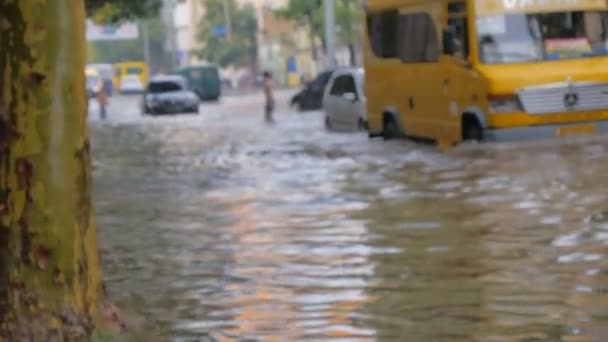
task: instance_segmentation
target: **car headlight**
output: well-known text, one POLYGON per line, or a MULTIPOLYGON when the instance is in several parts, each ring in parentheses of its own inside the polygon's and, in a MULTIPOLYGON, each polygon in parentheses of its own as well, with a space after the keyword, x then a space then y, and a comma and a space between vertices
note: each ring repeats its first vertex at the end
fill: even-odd
POLYGON ((522 107, 519 100, 517 96, 513 95, 509 96, 496 97, 492 96, 488 98, 489 106, 491 112, 496 114, 518 112, 522 111, 522 107))

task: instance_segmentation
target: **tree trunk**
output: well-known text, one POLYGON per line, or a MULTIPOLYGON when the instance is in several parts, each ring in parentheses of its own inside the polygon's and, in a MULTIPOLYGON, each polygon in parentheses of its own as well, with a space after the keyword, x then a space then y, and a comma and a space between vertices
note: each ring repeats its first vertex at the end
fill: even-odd
POLYGON ((86 340, 100 322, 102 287, 96 241, 96 233, 91 207, 91 191, 89 146, 86 115, 87 109, 84 74, 85 56, 85 14, 82 0, 0 0, 0 295, 0 340, 27 341, 86 340))
POLYGON ((347 39, 346 39, 349 52, 350 66, 356 66, 357 64, 356 55, 354 43, 354 34, 352 25, 352 20, 351 16, 352 14, 351 1, 347 0, 344 1, 345 11, 346 15, 345 16, 344 30, 346 31, 347 39))
POLYGON ((311 46, 312 58, 313 61, 316 62, 318 61, 318 54, 315 36, 314 18, 312 13, 308 13, 307 16, 309 28, 309 37, 311 46))
POLYGON ((354 43, 352 41, 348 43, 348 47, 350 60, 350 65, 353 66, 357 66, 356 50, 355 49, 354 43))
POLYGON ((255 87, 256 78, 259 73, 259 62, 258 55, 259 57, 258 40, 258 24, 256 19, 254 28, 250 34, 251 34, 250 38, 251 42, 250 61, 250 66, 252 77, 253 84, 255 87))

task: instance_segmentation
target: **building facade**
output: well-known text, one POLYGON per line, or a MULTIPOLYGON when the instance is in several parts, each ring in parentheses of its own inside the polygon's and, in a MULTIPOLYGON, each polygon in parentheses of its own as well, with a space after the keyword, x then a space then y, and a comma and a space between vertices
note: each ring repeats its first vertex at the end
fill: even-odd
MULTIPOLYGON (((255 9, 258 26, 257 38, 258 52, 258 61, 256 70, 248 70, 249 74, 254 77, 253 73, 265 70, 272 72, 276 82, 281 85, 298 86, 303 78, 311 77, 318 71, 318 67, 312 57, 312 48, 307 29, 296 25, 291 21, 278 17, 274 14, 276 10, 287 5, 288 0, 235 0, 239 6, 252 5, 255 9)), ((204 0, 166 0, 164 10, 168 27, 170 28, 167 41, 167 50, 173 53, 175 61, 173 66, 179 66, 193 64, 200 62, 194 52, 200 51, 204 48, 197 39, 200 23, 205 14, 204 0)), ((230 75, 241 73, 246 71, 232 72, 230 67, 223 72, 230 75)), ((318 42, 317 51, 322 52, 321 42, 318 42)), ((318 57, 323 58, 320 52, 318 57)))
POLYGON ((260 69, 270 71, 273 75, 277 83, 294 87, 299 85, 304 75, 314 73, 315 67, 312 58, 310 42, 306 30, 296 25, 291 21, 276 17, 275 10, 288 5, 288 0, 237 0, 240 5, 252 4, 256 10, 258 26, 257 40, 258 44, 258 64, 260 69))
POLYGON ((196 63, 197 59, 194 52, 200 50, 201 46, 197 38, 200 21, 204 14, 204 6, 202 0, 166 0, 164 4, 163 15, 165 19, 169 34, 167 36, 166 49, 173 54, 174 62, 174 66, 181 66, 196 63))

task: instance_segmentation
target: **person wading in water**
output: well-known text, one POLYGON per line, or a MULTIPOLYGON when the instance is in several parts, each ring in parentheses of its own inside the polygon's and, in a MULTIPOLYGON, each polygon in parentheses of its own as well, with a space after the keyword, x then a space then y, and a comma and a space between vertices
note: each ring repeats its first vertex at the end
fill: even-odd
POLYGON ((275 103, 274 102, 272 85, 272 77, 269 71, 265 71, 263 74, 263 79, 264 77, 263 83, 265 99, 265 119, 267 123, 272 124, 275 122, 273 117, 274 107, 275 103))
POLYGON ((106 120, 107 116, 108 94, 104 83, 103 80, 100 80, 97 85, 96 88, 96 98, 98 102, 99 105, 100 115, 101 120, 106 120))

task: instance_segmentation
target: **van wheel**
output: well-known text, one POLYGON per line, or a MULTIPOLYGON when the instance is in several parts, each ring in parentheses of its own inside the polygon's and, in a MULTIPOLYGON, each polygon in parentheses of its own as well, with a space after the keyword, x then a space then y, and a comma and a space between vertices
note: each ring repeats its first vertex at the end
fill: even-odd
POLYGON ((328 116, 326 115, 325 117, 324 124, 327 131, 333 131, 333 128, 330 120, 328 116))
POLYGON ((359 118, 358 123, 357 125, 359 130, 363 131, 367 130, 367 125, 363 119, 361 118, 359 118))
POLYGON ((473 116, 469 115, 465 115, 463 118, 462 127, 462 140, 466 142, 470 142, 472 141, 479 142, 483 140, 483 131, 477 119, 473 116))
POLYGON ((389 140, 398 137, 399 133, 399 129, 395 120, 391 115, 387 114, 385 114, 383 120, 383 130, 382 135, 385 140, 389 140))

